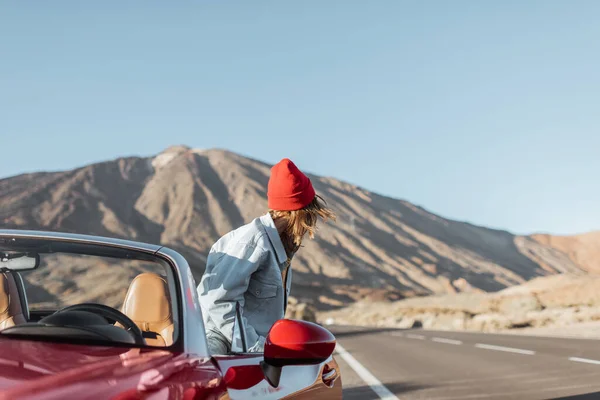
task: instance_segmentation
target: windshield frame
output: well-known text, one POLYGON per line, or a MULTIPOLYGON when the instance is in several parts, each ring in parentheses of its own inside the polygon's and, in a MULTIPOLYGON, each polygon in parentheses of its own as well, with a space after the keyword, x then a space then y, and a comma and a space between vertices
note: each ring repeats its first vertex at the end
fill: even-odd
MULTIPOLYGON (((167 274, 167 279, 171 300, 171 309, 174 325, 173 342, 169 347, 125 345, 129 347, 140 347, 148 349, 161 350, 180 351, 183 347, 184 339, 183 318, 182 314, 183 308, 183 298, 181 290, 181 275, 177 265, 171 258, 157 253, 164 247, 140 242, 86 235, 66 234, 51 232, 8 230, 0 230, 0 248, 14 250, 34 252, 40 254, 56 254, 65 253, 86 255, 120 259, 146 261, 156 263, 163 266, 167 274)), ((48 336, 41 341, 56 342, 63 342, 65 338, 56 338, 48 336)), ((94 344, 122 347, 122 343, 111 342, 107 343, 102 341, 94 344)), ((16 339, 23 339, 25 338, 10 335, 16 339)))

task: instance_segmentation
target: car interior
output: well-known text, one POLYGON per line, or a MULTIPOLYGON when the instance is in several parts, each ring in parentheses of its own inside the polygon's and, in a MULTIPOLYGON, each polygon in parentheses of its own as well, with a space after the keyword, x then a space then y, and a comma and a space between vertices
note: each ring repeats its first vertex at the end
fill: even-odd
POLYGON ((121 311, 131 319, 141 330, 147 344, 153 346, 170 346, 173 342, 174 324, 168 286, 166 280, 162 277, 153 273, 143 273, 136 276, 130 285, 125 298, 122 310, 121 311))
POLYGON ((168 347, 173 344, 175 327, 168 284, 165 278, 155 273, 144 272, 136 276, 130 284, 120 311, 104 305, 91 303, 73 305, 51 313, 37 313, 30 315, 24 283, 21 274, 17 271, 4 270, 0 275, 0 330, 5 334, 25 334, 33 336, 49 336, 104 340, 157 347, 168 347))
POLYGON ((25 323, 29 320, 27 303, 23 281, 21 275, 17 272, 7 272, 0 273, 0 330, 25 323))

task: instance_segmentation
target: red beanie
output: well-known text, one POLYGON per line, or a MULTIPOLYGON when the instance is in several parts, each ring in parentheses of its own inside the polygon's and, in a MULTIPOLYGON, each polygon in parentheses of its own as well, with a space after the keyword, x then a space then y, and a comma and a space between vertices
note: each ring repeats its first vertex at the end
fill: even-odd
POLYGON ((285 158, 271 168, 271 176, 268 185, 268 205, 270 209, 281 211, 290 211, 302 209, 311 203, 315 197, 315 191, 309 178, 299 170, 291 160, 285 158))

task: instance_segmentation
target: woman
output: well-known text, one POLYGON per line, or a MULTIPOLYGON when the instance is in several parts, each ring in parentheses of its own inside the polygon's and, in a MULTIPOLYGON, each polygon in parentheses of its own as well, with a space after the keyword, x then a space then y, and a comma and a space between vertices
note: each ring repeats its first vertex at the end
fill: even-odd
POLYGON ((316 194, 311 182, 289 159, 283 159, 271 169, 271 175, 268 185, 268 213, 225 235, 214 244, 209 253, 205 272, 198 287, 209 347, 210 354, 226 354, 231 350, 236 302, 242 306, 248 351, 262 353, 266 336, 273 323, 284 317, 292 276, 290 265, 292 258, 301 246, 303 237, 307 234, 313 239, 318 220, 336 219, 334 213, 327 208, 322 198, 316 194))

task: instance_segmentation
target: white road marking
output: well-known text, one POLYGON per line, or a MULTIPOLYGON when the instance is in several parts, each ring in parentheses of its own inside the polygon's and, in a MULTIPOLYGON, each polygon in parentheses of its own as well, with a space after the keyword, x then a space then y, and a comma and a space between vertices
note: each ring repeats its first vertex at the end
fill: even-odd
POLYGON ((406 337, 411 339, 424 340, 426 339, 426 337, 422 335, 410 334, 406 334, 406 337))
POLYGON ((493 350, 500 351, 515 353, 529 355, 534 355, 535 351, 521 349, 505 347, 501 346, 490 345, 477 343, 475 347, 483 349, 493 350))
POLYGON ((404 334, 400 332, 392 332, 391 335, 394 336, 400 337, 404 337, 404 334))
POLYGON ((448 344, 457 345, 461 345, 463 342, 459 340, 448 339, 446 338, 433 337, 431 340, 435 342, 448 344))
POLYGON ((336 345, 336 351, 344 360, 374 392, 378 395, 380 399, 387 400, 400 400, 391 392, 373 375, 349 353, 338 343, 336 345))
POLYGON ((571 361, 584 363, 600 365, 600 361, 596 360, 583 358, 575 357, 569 357, 570 362, 571 361))

